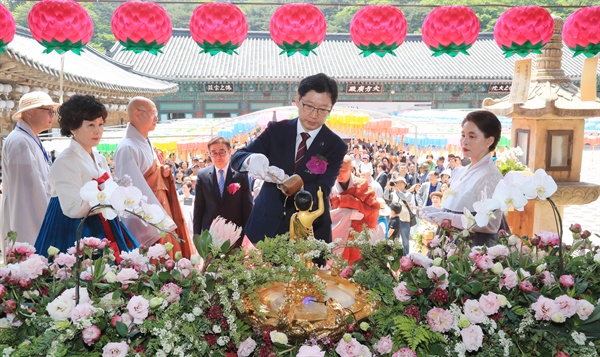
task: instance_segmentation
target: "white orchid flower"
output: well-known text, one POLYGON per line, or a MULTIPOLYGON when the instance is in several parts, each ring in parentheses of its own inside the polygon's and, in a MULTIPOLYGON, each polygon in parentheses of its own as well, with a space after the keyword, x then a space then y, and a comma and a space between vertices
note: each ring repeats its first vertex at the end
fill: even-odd
POLYGON ((557 190, 557 185, 553 178, 540 168, 535 172, 533 177, 528 179, 521 187, 522 192, 529 198, 539 198, 543 200, 547 199, 554 194, 557 190))
POLYGON ((149 223, 157 225, 161 223, 165 217, 166 213, 163 208, 159 205, 155 204, 149 204, 141 200, 141 206, 142 210, 141 214, 144 219, 149 223))
MULTIPOLYGON (((82 186, 80 190, 80 195, 84 201, 88 202, 91 207, 99 205, 112 205, 108 198, 109 198, 118 186, 113 180, 108 180, 99 186, 97 181, 91 180, 82 186)), ((114 210, 106 206, 105 208, 99 209, 105 219, 112 220, 118 215, 114 210)))
POLYGON ((115 190, 110 197, 110 203, 117 211, 121 213, 126 210, 133 211, 139 206, 142 196, 142 192, 137 188, 133 186, 123 187, 122 185, 115 189, 115 190))
POLYGON ((494 192, 492 199, 499 201, 501 210, 502 209, 506 214, 511 207, 518 211, 523 211, 524 208, 528 201, 524 194, 522 192, 520 188, 514 185, 508 183, 504 180, 501 180, 498 184, 494 192))
POLYGON ((463 215, 461 217, 461 222, 464 228, 467 230, 474 226, 476 222, 475 218, 469 210, 465 207, 463 211, 463 215))
POLYGON ((473 203, 473 207, 476 212, 475 219, 477 226, 484 227, 488 225, 490 219, 496 218, 495 211, 501 208, 501 204, 498 200, 494 199, 486 199, 473 203))

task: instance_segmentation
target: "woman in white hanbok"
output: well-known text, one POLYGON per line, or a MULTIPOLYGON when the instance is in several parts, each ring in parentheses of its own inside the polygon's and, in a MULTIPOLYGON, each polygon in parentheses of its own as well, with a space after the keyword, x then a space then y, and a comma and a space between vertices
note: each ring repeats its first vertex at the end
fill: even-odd
MULTIPOLYGON (((82 186, 92 180, 97 181, 100 189, 107 180, 111 180, 110 171, 106 159, 92 148, 98 145, 103 133, 107 112, 103 104, 91 95, 74 95, 59 108, 61 135, 72 136, 69 147, 58 156, 51 168, 48 177, 51 188, 51 197, 44 220, 35 244, 36 251, 40 254, 47 255, 48 247, 53 246, 63 252, 75 245, 77 228, 82 219, 90 209, 90 204, 82 199, 80 193, 82 186)), ((82 231, 82 237, 107 238, 118 262, 120 261, 120 252, 137 248, 138 244, 118 218, 107 220, 100 214, 93 214, 86 219, 82 231)), ((123 183, 131 179, 125 178, 123 183)))
POLYGON ((490 246, 497 243, 499 229, 509 230, 501 210, 495 211, 495 218, 491 218, 487 226, 481 227, 464 227, 461 219, 465 208, 475 216, 473 204, 485 198, 491 198, 497 185, 502 180, 502 175, 492 160, 491 153, 496 147, 501 135, 501 124, 497 117, 491 112, 482 110, 469 113, 462 122, 461 145, 464 156, 471 158, 471 164, 460 170, 452 180, 450 187, 446 193, 441 208, 426 207, 422 209, 423 217, 438 224, 445 220, 449 220, 454 228, 461 229, 469 228, 472 233, 469 237, 471 246, 484 245, 490 246))

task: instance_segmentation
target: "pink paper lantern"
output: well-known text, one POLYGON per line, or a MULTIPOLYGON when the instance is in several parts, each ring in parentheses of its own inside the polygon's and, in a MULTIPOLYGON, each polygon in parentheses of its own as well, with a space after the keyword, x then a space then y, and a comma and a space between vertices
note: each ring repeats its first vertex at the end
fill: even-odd
POLYGON ((389 5, 370 5, 360 9, 354 16, 351 21, 350 28, 350 35, 354 44, 362 50, 361 54, 366 57, 374 53, 381 57, 387 54, 395 55, 393 51, 401 45, 406 37, 407 31, 407 22, 402 12, 396 7, 389 5))
POLYGON ((562 34, 563 40, 568 47, 575 52, 574 57, 583 53, 587 57, 592 57, 596 55, 600 52, 600 6, 591 6, 579 9, 568 17, 563 26, 562 34))
POLYGON ((44 53, 49 53, 55 51, 60 54, 69 51, 80 54, 86 44, 90 41, 94 31, 93 21, 85 9, 77 2, 70 0, 43 0, 33 6, 28 16, 28 22, 31 33, 35 40, 45 47, 44 53))
POLYGON ((554 30, 554 21, 547 10, 538 6, 518 6, 508 10, 501 15, 496 24, 494 30, 494 37, 496 42, 502 49, 507 58, 515 54, 525 56, 531 53, 541 54, 541 49, 552 37, 554 30))
POLYGON ((280 54, 285 53, 290 56, 298 52, 306 56, 322 43, 326 35, 326 21, 324 16, 320 10, 314 5, 306 3, 291 3, 283 5, 276 10, 271 19, 270 24, 270 34, 275 43, 283 50, 280 54))
POLYGON ((478 37, 480 29, 480 23, 476 15, 473 10, 466 6, 444 6, 434 9, 425 19, 422 28, 422 37, 424 42, 433 52, 433 56, 439 56, 443 54, 447 54, 453 57, 460 53, 468 54, 467 50, 474 44, 478 37))
POLYGON ((5 52, 5 46, 13 40, 16 30, 16 24, 14 18, 9 10, 4 5, 0 3, 0 54, 5 52))
POLYGON ((162 48, 170 40, 172 33, 172 26, 170 18, 165 9, 156 3, 148 2, 131 1, 123 3, 114 11, 111 23, 112 31, 115 37, 121 44, 125 48, 122 50, 130 50, 137 54, 146 51, 155 55, 162 52, 162 48))
POLYGON ((212 55, 222 52, 229 54, 233 54, 246 38, 248 30, 248 24, 245 16, 237 6, 229 3, 205 3, 195 9, 190 21, 190 32, 193 39, 202 49, 201 53, 209 53, 212 55))

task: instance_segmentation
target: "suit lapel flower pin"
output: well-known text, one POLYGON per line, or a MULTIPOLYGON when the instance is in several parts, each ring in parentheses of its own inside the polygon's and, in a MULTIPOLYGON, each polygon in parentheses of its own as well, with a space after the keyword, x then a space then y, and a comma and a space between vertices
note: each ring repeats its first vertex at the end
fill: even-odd
POLYGON ((328 162, 326 158, 318 154, 313 156, 312 156, 306 165, 308 169, 308 172, 312 174, 321 174, 325 173, 328 165, 328 162))
POLYGON ((229 194, 233 195, 234 194, 241 188, 241 185, 238 183, 233 183, 229 185, 228 186, 227 191, 228 189, 229 194))

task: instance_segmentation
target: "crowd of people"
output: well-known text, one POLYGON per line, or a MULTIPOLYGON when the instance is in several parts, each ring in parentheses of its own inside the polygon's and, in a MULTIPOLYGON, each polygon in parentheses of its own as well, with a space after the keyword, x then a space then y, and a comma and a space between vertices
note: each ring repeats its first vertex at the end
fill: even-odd
MULTIPOLYGON (((295 100, 299 115, 296 119, 270 123, 265 130, 253 136, 249 143, 233 143, 222 137, 213 137, 204 156, 187 159, 164 154, 152 146, 147 134, 155 129, 158 117, 155 104, 147 98, 134 97, 127 107, 129 123, 113 157, 107 160, 93 149, 101 140, 107 113, 103 105, 91 95, 75 95, 59 107, 46 93, 34 92, 23 95, 16 115, 17 127, 8 137, 3 146, 4 190, 0 212, 2 219, 1 235, 4 239, 10 230, 18 233, 17 240, 32 243, 41 255, 52 245, 62 251, 75 243, 75 228, 91 207, 79 195, 79 189, 89 180, 96 180, 100 189, 110 177, 120 185, 135 185, 149 201, 163 208, 168 218, 164 226, 177 234, 164 235, 132 216, 114 220, 107 225, 100 215, 86 221, 85 234, 108 239, 116 253, 159 242, 173 244, 172 257, 177 252, 188 258, 194 250, 191 237, 209 228, 212 222, 219 216, 240 226, 247 245, 290 231, 294 224, 310 223, 310 227, 296 227, 299 235, 308 232, 325 241, 354 239, 350 230, 371 229, 374 236, 402 240, 405 255, 409 253, 411 232, 422 219, 439 224, 444 220, 463 230, 459 218, 465 207, 472 212, 474 202, 481 198, 474 192, 491 192, 501 177, 491 160, 491 155, 500 137, 500 122, 491 112, 479 111, 469 113, 462 123, 462 157, 452 154, 436 157, 429 153, 422 157, 392 148, 388 143, 357 140, 346 143, 324 124, 337 99, 337 82, 323 73, 302 79, 295 100), (39 133, 51 127, 57 109, 62 136, 71 137, 71 145, 52 162, 38 138, 39 133), (304 210, 296 221, 289 222, 299 207, 280 186, 293 176, 299 177, 302 183, 300 207, 307 206, 308 200, 319 197, 318 215, 304 210)), ((480 244, 494 242, 502 222, 502 214, 487 226, 474 229, 473 242, 480 244)), ((346 247, 339 252, 351 264, 360 258, 360 252, 346 247)))

